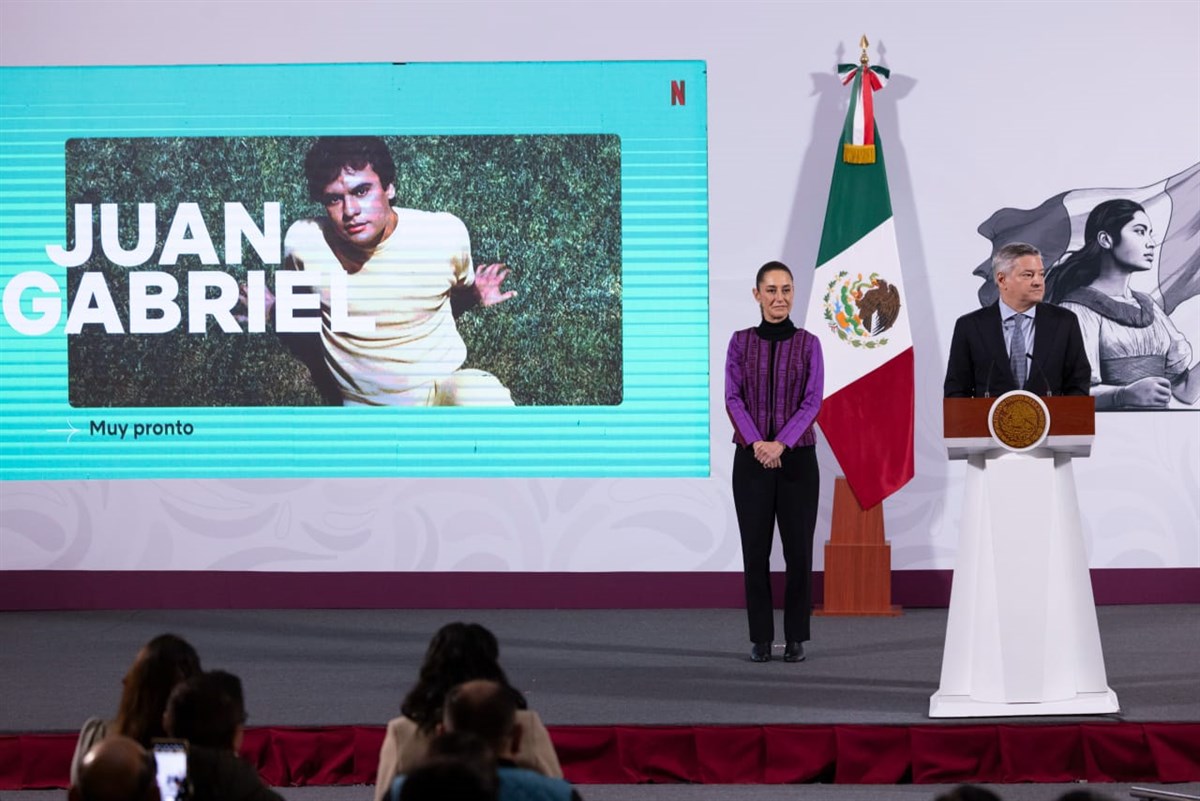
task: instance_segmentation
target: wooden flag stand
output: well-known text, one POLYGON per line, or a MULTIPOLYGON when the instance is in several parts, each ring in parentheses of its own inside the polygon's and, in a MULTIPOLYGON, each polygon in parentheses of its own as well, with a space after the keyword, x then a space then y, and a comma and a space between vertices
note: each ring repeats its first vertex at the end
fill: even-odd
POLYGON ((891 605, 891 572, 890 543, 884 539, 884 524, 882 503, 863 511, 845 478, 838 476, 835 481, 831 537, 825 548, 824 605, 814 608, 814 614, 829 616, 899 616, 902 612, 901 606, 891 605))

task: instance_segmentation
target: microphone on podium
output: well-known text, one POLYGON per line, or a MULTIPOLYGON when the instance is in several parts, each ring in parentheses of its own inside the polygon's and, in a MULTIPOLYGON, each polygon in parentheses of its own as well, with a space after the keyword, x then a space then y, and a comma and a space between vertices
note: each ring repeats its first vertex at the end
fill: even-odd
POLYGON ((1032 365, 1032 366, 1036 368, 1037 373, 1045 390, 1044 397, 1052 397, 1053 393, 1050 387, 1048 379, 1040 363, 1032 358, 1034 354, 1030 353, 1026 355, 1032 365))

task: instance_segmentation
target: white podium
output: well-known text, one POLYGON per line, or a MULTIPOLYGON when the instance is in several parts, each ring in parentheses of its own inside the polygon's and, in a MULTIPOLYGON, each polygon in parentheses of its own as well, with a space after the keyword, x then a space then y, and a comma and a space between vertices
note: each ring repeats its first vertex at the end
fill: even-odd
POLYGON ((1117 713, 1119 701, 1107 682, 1071 464, 1073 456, 1088 456, 1094 432, 1094 400, 1090 397, 1037 398, 1021 391, 995 399, 945 399, 944 424, 949 458, 968 461, 959 549, 955 566, 939 690, 931 697, 929 716, 935 718, 1117 713), (1045 412, 1045 429, 1034 443, 1014 447, 1008 434, 998 431, 992 411, 1014 395, 1025 424, 1039 415, 1034 402, 1045 412))

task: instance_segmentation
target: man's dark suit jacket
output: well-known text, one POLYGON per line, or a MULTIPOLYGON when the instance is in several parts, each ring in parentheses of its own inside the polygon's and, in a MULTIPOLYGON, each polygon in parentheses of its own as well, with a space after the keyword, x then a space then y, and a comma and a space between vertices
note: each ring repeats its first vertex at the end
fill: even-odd
MULTIPOLYGON (((953 334, 944 386, 944 397, 994 397, 1018 388, 1010 366, 998 302, 959 317, 953 334)), ((1077 318, 1068 310, 1040 302, 1036 308, 1034 341, 1024 389, 1039 395, 1089 395, 1091 372, 1077 318)))

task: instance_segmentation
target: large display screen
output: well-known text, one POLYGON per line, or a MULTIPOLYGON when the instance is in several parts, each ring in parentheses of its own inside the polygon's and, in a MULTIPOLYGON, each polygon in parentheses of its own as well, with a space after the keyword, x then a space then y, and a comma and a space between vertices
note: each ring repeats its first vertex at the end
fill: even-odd
POLYGON ((709 470, 706 77, 701 62, 621 62, 6 69, 0 87, 0 238, 3 326, 0 330, 0 479, 325 476, 703 476, 709 470))

